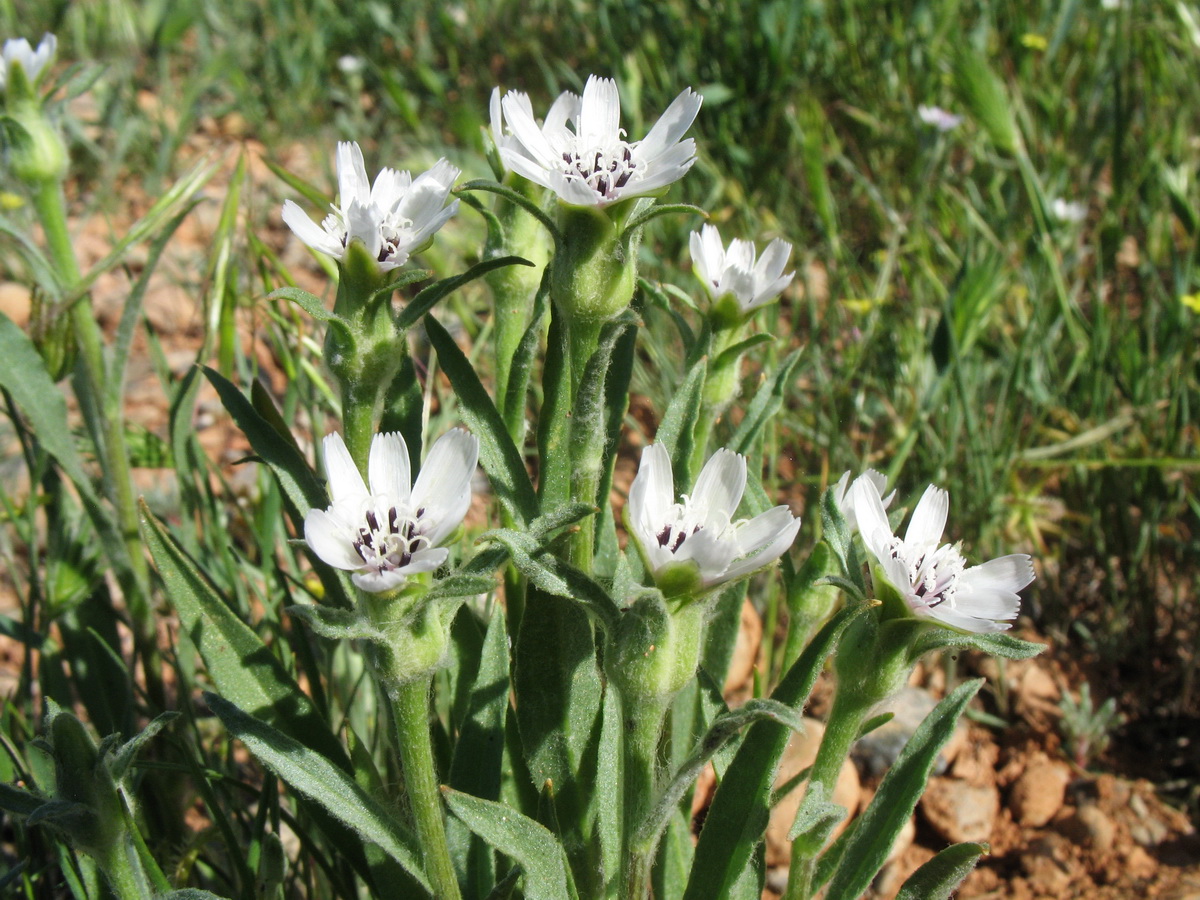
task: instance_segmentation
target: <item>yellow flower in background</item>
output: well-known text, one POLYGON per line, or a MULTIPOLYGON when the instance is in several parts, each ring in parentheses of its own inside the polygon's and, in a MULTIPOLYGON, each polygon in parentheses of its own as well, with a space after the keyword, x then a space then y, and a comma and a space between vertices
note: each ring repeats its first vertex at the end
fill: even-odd
POLYGON ((1200 292, 1190 294, 1182 295, 1180 299, 1183 305, 1192 311, 1193 313, 1200 314, 1200 292))
POLYGON ((1021 44, 1028 49, 1041 52, 1048 48, 1048 42, 1045 37, 1039 34, 1030 32, 1021 36, 1021 44))

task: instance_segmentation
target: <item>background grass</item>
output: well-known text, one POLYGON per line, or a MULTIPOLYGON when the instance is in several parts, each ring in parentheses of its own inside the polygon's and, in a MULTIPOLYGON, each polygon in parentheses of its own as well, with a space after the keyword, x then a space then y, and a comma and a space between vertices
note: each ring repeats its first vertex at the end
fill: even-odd
MULTIPOLYGON (((798 286, 771 315, 779 353, 804 345, 798 386, 774 426, 773 492, 804 503, 841 471, 873 464, 896 478, 905 502, 934 480, 953 494, 952 533, 980 558, 1015 549, 1033 552, 1040 568, 1026 610, 1066 655, 1093 662, 1096 694, 1119 697, 1134 730, 1151 721, 1170 731, 1200 715, 1196 678, 1200 617, 1195 595, 1200 507, 1196 499, 1199 314, 1182 300, 1200 290, 1196 268, 1200 210, 1200 10, 1184 2, 1065 3, 907 2, 634 3, 616 0, 426 3, 162 0, 27 4, 0 0, 0 35, 58 34, 60 59, 100 64, 90 103, 68 120, 78 176, 73 195, 78 208, 113 211, 132 180, 152 195, 181 171, 197 133, 261 141, 271 152, 298 142, 312 147, 317 171, 299 173, 326 189, 332 140, 357 139, 373 165, 417 166, 444 153, 472 175, 485 175, 480 133, 493 85, 528 90, 537 110, 593 72, 620 80, 628 132, 636 138, 684 85, 706 95, 695 129, 701 160, 672 196, 705 207, 725 235, 793 241, 798 286), (965 114, 964 125, 942 136, 916 118, 922 102, 965 114), (1052 214, 1055 197, 1085 204, 1083 222, 1062 222, 1052 214)), ((264 480, 261 508, 242 508, 236 551, 193 528, 193 549, 224 560, 223 575, 248 613, 279 629, 271 548, 279 544, 279 498, 264 480)), ((224 303, 250 305, 290 276, 268 248, 279 246, 276 206, 258 205, 234 243, 235 263, 203 289, 224 303)), ((262 309, 263 321, 289 385, 280 400, 289 421, 316 421, 330 406, 317 372, 304 357, 291 310, 262 309)), ((644 246, 643 275, 678 279, 692 222, 658 220, 644 246)), ((683 363, 664 340, 637 384, 645 408, 661 412, 683 363)), ((476 252, 478 229, 466 210, 434 252, 438 266, 455 266, 476 252)), ((223 516, 233 489, 197 476, 181 502, 223 516)), ((486 328, 487 299, 481 291, 454 301, 468 331, 486 328)), ((255 362, 225 344, 228 364, 252 378, 255 362)), ((650 312, 647 326, 668 333, 669 321, 650 312)))

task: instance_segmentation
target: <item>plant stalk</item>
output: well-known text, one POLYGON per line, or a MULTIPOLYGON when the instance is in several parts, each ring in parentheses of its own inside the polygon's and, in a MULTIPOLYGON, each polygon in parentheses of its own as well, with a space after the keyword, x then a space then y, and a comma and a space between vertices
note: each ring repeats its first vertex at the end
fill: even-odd
POLYGON ((431 673, 391 688, 398 751, 418 840, 424 854, 426 872, 437 900, 460 900, 461 896, 449 852, 431 741, 429 717, 429 695, 433 677, 431 673))
POLYGON ((670 697, 653 697, 631 698, 623 697, 623 762, 624 823, 623 827, 624 865, 620 897, 624 900, 647 900, 650 896, 655 845, 640 845, 635 841, 644 819, 656 802, 658 790, 658 747, 670 697))

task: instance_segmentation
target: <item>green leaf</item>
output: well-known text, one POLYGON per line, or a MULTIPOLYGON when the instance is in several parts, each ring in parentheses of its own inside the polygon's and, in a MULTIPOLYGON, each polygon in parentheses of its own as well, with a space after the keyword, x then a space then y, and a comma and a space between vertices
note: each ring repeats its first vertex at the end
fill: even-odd
POLYGON ((525 526, 537 516, 539 505, 524 460, 512 440, 496 408, 470 362, 445 329, 433 316, 425 318, 425 327, 443 370, 451 381, 458 399, 461 414, 480 442, 480 462, 490 478, 493 490, 518 526, 525 526))
POLYGON ((325 322, 338 331, 346 341, 353 343, 354 337, 349 324, 341 317, 326 308, 322 299, 313 294, 296 287, 282 287, 271 292, 265 299, 269 300, 284 299, 296 304, 315 320, 325 322))
POLYGON ((578 897, 567 863, 563 849, 552 832, 532 819, 503 804, 474 797, 443 787, 443 794, 452 813, 470 829, 521 867, 524 881, 523 893, 527 900, 561 900, 578 897))
POLYGON ((732 738, 744 728, 758 721, 771 720, 797 732, 803 730, 801 714, 788 706, 770 699, 751 699, 738 709, 725 711, 715 719, 693 754, 680 768, 645 820, 638 826, 634 839, 636 845, 647 850, 654 846, 668 825, 681 800, 710 759, 732 738))
POLYGON ((940 751, 950 738, 963 711, 983 684, 983 679, 974 679, 961 685, 943 699, 920 725, 884 778, 872 802, 860 818, 855 829, 844 838, 845 846, 839 851, 840 863, 832 875, 826 895, 827 900, 856 900, 861 897, 885 862, 898 835, 908 820, 925 788, 940 751))
POLYGON ((626 225, 621 234, 623 234, 638 228, 659 217, 680 214, 695 214, 707 219, 709 214, 701 208, 688 204, 668 204, 660 205, 656 204, 647 208, 626 225))
POLYGON ((707 360, 702 358, 693 365, 683 383, 675 393, 661 421, 654 442, 663 444, 671 455, 676 494, 689 492, 692 487, 692 474, 689 467, 696 438, 694 432, 700 409, 707 368, 707 360))
POLYGON ((811 856, 824 847, 837 826, 847 815, 847 809, 826 798, 827 789, 823 783, 810 784, 803 798, 787 837, 793 843, 799 841, 803 847, 809 848, 806 855, 811 856))
POLYGON ((907 879, 896 896, 895 900, 948 900, 954 891, 974 868, 979 858, 989 850, 988 845, 977 843, 959 843, 946 848, 921 866, 907 879))
POLYGON ((167 725, 179 716, 180 712, 172 711, 162 713, 146 725, 143 731, 122 745, 113 756, 110 769, 113 778, 118 781, 127 773, 137 755, 145 745, 167 725))
MULTIPOLYGON (((750 454, 764 427, 776 414, 782 406, 785 395, 792 384, 794 372, 803 353, 803 349, 797 349, 787 356, 757 393, 747 408, 746 413, 727 447, 744 455, 750 454)), ((725 352, 732 352, 741 344, 725 352)), ((762 334, 768 341, 772 337, 762 334)), ((714 367, 721 362, 719 357, 714 367)))
POLYGON ((915 659, 930 651, 949 647, 972 649, 1008 659, 1019 660, 1028 659, 1038 655, 1047 649, 1045 645, 1022 640, 1003 632, 997 632, 985 634, 965 633, 938 626, 930 626, 918 639, 911 655, 915 659))
POLYGON ((519 265, 533 267, 535 264, 519 256, 507 256, 486 260, 476 264, 459 276, 443 279, 421 290, 404 308, 397 318, 396 323, 399 329, 406 330, 417 322, 438 302, 453 291, 465 284, 495 269, 513 265, 519 265))
POLYGON ((124 546, 109 510, 102 502, 85 470, 68 426, 66 401, 46 369, 42 359, 28 336, 6 315, 0 314, 0 358, 5 361, 0 367, 0 386, 9 392, 17 405, 28 418, 40 444, 54 459, 73 484, 93 525, 101 539, 110 562, 123 572, 128 572, 130 564, 124 546))
MULTIPOLYGON (((774 778, 791 733, 786 726, 770 721, 753 725, 729 767, 715 795, 697 845, 695 860, 684 900, 703 900, 707 898, 727 896, 747 866, 766 829, 774 778)), ((842 610, 821 629, 772 693, 772 699, 797 711, 802 709, 825 662, 847 626, 863 612, 859 607, 849 607, 842 610)))
POLYGON ((31 792, 6 783, 0 782, 0 809, 12 814, 22 816, 29 816, 46 803, 46 799, 31 792))
POLYGON ((302 520, 311 508, 324 508, 329 502, 325 491, 294 443, 282 437, 273 424, 256 410, 251 402, 229 381, 213 369, 206 366, 202 371, 216 390, 223 404, 247 438, 255 452, 271 469, 302 520))
POLYGON ((166 893, 162 893, 155 895, 155 900, 226 900, 226 898, 203 889, 193 888, 185 888, 170 891, 166 893))
POLYGON ((607 591, 587 575, 556 556, 531 534, 511 529, 496 529, 481 536, 480 540, 499 543, 509 551, 514 567, 539 589, 553 595, 577 602, 588 614, 606 629, 614 628, 620 613, 619 607, 607 591))
POLYGON ((142 501, 140 505, 142 533, 163 578, 169 599, 179 618, 180 625, 204 660, 210 677, 220 693, 238 706, 272 722, 285 732, 349 770, 350 763, 341 745, 307 697, 264 643, 231 608, 195 563, 180 547, 142 501))
POLYGON ((354 830, 365 840, 382 848, 429 892, 429 885, 420 862, 421 850, 416 840, 376 799, 361 788, 351 776, 324 757, 240 709, 233 703, 206 691, 205 700, 230 731, 271 771, 295 790, 317 803, 336 819, 354 830))
POLYGON ((980 123, 997 149, 1009 155, 1015 153, 1018 147, 1018 132, 1005 86, 981 55, 965 43, 959 49, 952 64, 956 90, 974 119, 980 123))
POLYGON ((555 222, 532 200, 519 192, 498 182, 482 179, 478 179, 459 185, 455 190, 455 194, 470 191, 485 191, 497 194, 519 206, 540 222, 549 232, 557 245, 562 243, 563 237, 555 222))
MULTIPOLYGON (((725 349, 713 360, 712 369, 717 370, 734 365, 741 356, 749 350, 766 343, 773 343, 776 339, 774 335, 760 333, 751 336, 725 349)), ((801 351, 797 350, 796 355, 801 351)))
POLYGON ((471 690, 466 716, 462 724, 451 761, 449 783, 453 788, 487 800, 498 800, 500 796, 501 772, 504 741, 503 733, 509 698, 509 665, 508 636, 503 611, 497 608, 493 612, 484 641, 477 674, 471 690))

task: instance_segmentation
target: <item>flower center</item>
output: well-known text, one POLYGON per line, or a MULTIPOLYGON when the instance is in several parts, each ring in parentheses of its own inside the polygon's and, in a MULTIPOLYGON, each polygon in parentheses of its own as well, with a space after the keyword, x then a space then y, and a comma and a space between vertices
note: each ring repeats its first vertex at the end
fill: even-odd
POLYGON ((614 145, 598 148, 594 145, 584 147, 577 144, 561 153, 565 166, 563 172, 568 177, 579 178, 606 200, 615 199, 616 192, 627 184, 638 166, 633 157, 631 144, 619 140, 614 145))
POLYGON ((950 608, 956 608, 955 598, 958 579, 965 569, 965 561, 957 544, 953 545, 910 547, 897 537, 891 548, 892 555, 906 564, 911 588, 911 596, 925 608, 932 609, 945 602, 949 603, 950 608))
POLYGON ((382 519, 375 508, 367 509, 364 524, 358 528, 358 536, 353 542, 353 547, 365 564, 376 569, 381 573, 401 568, 409 564, 415 553, 430 546, 430 541, 423 533, 423 524, 421 520, 426 510, 420 507, 413 516, 408 516, 395 506, 388 508, 382 519))

